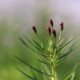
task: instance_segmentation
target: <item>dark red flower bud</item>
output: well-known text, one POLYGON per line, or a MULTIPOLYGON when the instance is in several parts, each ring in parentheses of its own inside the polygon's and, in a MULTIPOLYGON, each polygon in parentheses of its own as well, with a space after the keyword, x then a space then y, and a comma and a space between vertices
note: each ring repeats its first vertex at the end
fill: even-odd
POLYGON ((34 26, 32 26, 32 30, 36 33, 37 33, 36 27, 34 26))
POLYGON ((51 28, 49 27, 47 27, 48 34, 51 35, 51 28))
POLYGON ((60 22, 60 30, 63 30, 63 22, 60 22))
POLYGON ((56 36, 56 31, 54 30, 52 30, 52 33, 55 38, 56 36))
POLYGON ((50 19, 50 26, 54 27, 53 26, 53 21, 54 20, 50 19))

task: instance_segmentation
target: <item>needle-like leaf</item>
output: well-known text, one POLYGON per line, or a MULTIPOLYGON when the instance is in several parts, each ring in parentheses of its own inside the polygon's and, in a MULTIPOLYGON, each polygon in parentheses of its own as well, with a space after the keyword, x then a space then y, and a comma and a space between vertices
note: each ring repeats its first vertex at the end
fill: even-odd
POLYGON ((74 40, 74 38, 68 42, 60 48, 59 48, 58 52, 59 51, 65 47, 74 40))
POLYGON ((32 80, 34 80, 34 78, 28 75, 18 68, 16 69, 19 71, 24 75, 32 80))
POLYGON ((42 63, 47 65, 51 65, 50 64, 49 62, 38 60, 42 63))
POLYGON ((66 72, 65 77, 64 75, 62 79, 59 80, 68 80, 71 76, 72 78, 72 76, 76 69, 80 64, 80 63, 78 64, 67 73, 66 72))
POLYGON ((27 47, 31 50, 34 51, 23 39, 19 37, 20 41, 27 47))
POLYGON ((15 56, 17 59, 29 67, 37 72, 42 74, 46 74, 48 76, 52 76, 47 74, 46 73, 42 72, 35 68, 30 65, 24 61, 20 58, 16 56, 15 56))
POLYGON ((44 50, 37 41, 33 39, 33 41, 43 52, 44 50))

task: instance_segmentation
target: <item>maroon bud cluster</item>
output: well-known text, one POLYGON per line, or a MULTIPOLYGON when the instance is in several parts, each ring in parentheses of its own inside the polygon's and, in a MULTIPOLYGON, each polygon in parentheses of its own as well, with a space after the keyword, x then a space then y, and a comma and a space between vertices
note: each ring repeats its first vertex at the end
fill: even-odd
POLYGON ((32 26, 32 30, 36 33, 37 33, 36 27, 34 26, 32 26))
POLYGON ((54 30, 52 30, 52 33, 55 38, 56 36, 56 31, 54 30))
POLYGON ((60 22, 60 30, 63 30, 63 22, 60 22))
POLYGON ((51 35, 51 28, 49 27, 47 27, 48 34, 51 35))
POLYGON ((50 19, 50 26, 54 27, 53 26, 53 21, 54 20, 50 19))
MULTIPOLYGON (((53 29, 54 28, 50 28, 53 27, 54 23, 53 25, 53 21, 54 20, 50 19, 50 24, 51 27, 49 27, 48 25, 47 30, 48 34, 51 35, 51 33, 55 38, 56 36, 56 31, 51 29, 53 29), (52 33, 50 32, 52 31, 52 33)), ((60 29, 62 32, 63 28, 63 22, 60 22, 60 29)), ((37 34, 37 31, 35 26, 32 26, 32 30, 37 34)), ((60 32, 60 34, 61 34, 61 33, 60 32)))

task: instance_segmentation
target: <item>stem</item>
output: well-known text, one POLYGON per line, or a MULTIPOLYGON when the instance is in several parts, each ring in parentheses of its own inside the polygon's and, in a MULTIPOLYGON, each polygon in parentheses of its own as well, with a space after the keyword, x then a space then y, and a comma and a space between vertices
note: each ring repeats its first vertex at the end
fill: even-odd
POLYGON ((61 32, 60 30, 59 40, 60 42, 61 36, 62 30, 61 32))
POLYGON ((59 36, 59 39, 57 44, 59 44, 60 38, 61 40, 62 31, 61 29, 59 36))
POLYGON ((52 75, 51 79, 54 80, 54 72, 52 67, 52 75))
POLYGON ((54 80, 54 77, 51 77, 52 80, 54 80))
POLYGON ((51 63, 51 69, 52 73, 51 71, 52 75, 51 80, 55 80, 54 77, 54 72, 53 67, 53 63, 51 63))
POLYGON ((56 37, 54 37, 55 45, 56 48, 56 37))

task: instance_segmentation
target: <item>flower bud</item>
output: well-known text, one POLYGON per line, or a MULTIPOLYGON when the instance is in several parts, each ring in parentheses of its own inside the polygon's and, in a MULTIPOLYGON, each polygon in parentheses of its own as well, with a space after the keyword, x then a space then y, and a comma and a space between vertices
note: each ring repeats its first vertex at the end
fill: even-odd
POLYGON ((60 22, 60 30, 63 30, 63 22, 60 22))
POLYGON ((50 26, 54 27, 53 26, 53 21, 54 20, 50 19, 50 26))
POLYGON ((37 33, 36 28, 35 26, 32 26, 32 30, 36 33, 37 33))
POLYGON ((54 30, 52 30, 52 33, 55 38, 56 36, 56 31, 54 30))
POLYGON ((51 35, 51 28, 49 27, 47 27, 48 34, 51 35))

